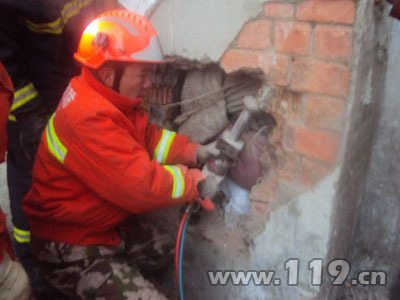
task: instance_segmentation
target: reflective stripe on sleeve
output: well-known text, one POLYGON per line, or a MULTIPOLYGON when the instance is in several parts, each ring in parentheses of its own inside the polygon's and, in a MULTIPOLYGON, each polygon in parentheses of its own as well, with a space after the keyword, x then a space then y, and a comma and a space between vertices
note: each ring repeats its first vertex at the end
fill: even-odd
POLYGON ((166 170, 170 172, 173 177, 173 185, 172 198, 179 198, 183 196, 185 188, 185 183, 184 178, 182 172, 179 167, 169 166, 163 166, 166 170))
POLYGON ((74 0, 66 3, 61 11, 61 16, 54 21, 46 23, 35 23, 27 19, 25 20, 29 29, 34 32, 41 33, 57 34, 61 34, 64 28, 64 26, 68 21, 68 20, 76 15, 80 12, 81 8, 89 5, 93 0, 74 0))
POLYGON ((14 235, 13 233, 15 240, 19 243, 29 243, 30 241, 30 231, 23 230, 18 228, 14 226, 13 228, 14 232, 14 235))
POLYGON ((164 164, 166 160, 172 143, 174 138, 175 138, 176 134, 175 132, 169 131, 164 129, 162 133, 162 136, 154 152, 153 159, 157 161, 161 164, 164 164))
POLYGON ((14 98, 13 103, 10 109, 10 112, 14 111, 36 97, 37 97, 38 93, 33 85, 33 83, 29 83, 29 84, 20 89, 17 90, 14 94, 14 98))
POLYGON ((67 150, 60 140, 56 134, 53 123, 53 121, 55 114, 53 114, 49 121, 47 126, 46 129, 46 134, 47 144, 50 152, 63 164, 67 153, 67 150))
POLYGON ((11 114, 8 116, 8 120, 12 122, 17 122, 17 120, 15 116, 11 114))

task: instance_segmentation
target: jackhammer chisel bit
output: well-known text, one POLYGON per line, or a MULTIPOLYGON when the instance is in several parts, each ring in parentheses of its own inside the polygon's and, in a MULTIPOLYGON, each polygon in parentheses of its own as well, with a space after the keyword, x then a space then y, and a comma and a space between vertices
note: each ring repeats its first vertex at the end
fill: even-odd
POLYGON ((224 131, 222 135, 217 142, 217 147, 221 152, 220 157, 216 158, 215 157, 211 158, 203 168, 202 171, 208 177, 204 181, 200 183, 199 188, 200 195, 203 197, 207 197, 213 199, 219 190, 219 185, 240 153, 244 146, 244 142, 240 138, 252 115, 260 110, 258 106, 257 101, 253 96, 246 96, 244 99, 244 108, 240 114, 233 127, 224 131))

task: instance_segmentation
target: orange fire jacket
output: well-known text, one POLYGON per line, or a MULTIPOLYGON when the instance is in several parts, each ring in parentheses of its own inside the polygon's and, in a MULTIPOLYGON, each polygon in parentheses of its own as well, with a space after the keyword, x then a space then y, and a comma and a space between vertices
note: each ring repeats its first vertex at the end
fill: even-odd
POLYGON ((195 165, 199 145, 191 142, 187 137, 167 130, 159 130, 156 126, 147 124, 147 113, 138 107, 142 99, 127 98, 104 86, 84 67, 81 75, 72 79, 63 96, 55 113, 51 118, 43 134, 34 166, 32 188, 23 201, 23 209, 29 220, 32 233, 42 238, 80 245, 97 244, 113 245, 119 242, 116 229, 128 216, 189 201, 198 197, 196 182, 187 168, 176 164, 195 165))

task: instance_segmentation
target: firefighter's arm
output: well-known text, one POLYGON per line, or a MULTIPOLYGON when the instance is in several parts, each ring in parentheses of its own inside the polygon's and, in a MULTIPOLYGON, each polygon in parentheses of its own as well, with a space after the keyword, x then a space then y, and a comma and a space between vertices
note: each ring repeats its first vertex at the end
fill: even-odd
POLYGON ((174 164, 178 163, 192 166, 197 165, 197 153, 200 146, 199 144, 191 142, 187 136, 179 134, 175 132, 164 129, 159 129, 153 124, 149 124, 146 129, 146 146, 151 158, 161 164, 174 164))
POLYGON ((106 116, 97 115, 80 124, 74 131, 74 135, 69 146, 65 161, 65 167, 70 171, 96 194, 106 200, 134 213, 140 213, 158 208, 171 206, 180 203, 192 201, 198 197, 197 184, 204 177, 199 169, 189 169, 181 165, 161 165, 156 161, 151 159, 146 149, 133 139, 131 135, 123 128, 119 127, 115 122, 106 116))
POLYGON ((206 163, 210 156, 217 156, 221 153, 216 147, 216 142, 214 142, 204 145, 191 142, 188 137, 165 129, 160 130, 156 126, 151 124, 152 125, 148 125, 146 134, 148 149, 152 158, 162 164, 167 163, 180 163, 193 166, 206 163))

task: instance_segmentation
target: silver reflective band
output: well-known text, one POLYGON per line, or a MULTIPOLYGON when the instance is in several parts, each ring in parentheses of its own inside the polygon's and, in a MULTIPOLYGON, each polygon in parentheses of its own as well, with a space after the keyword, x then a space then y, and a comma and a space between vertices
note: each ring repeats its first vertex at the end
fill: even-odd
POLYGON ((180 168, 173 166, 164 166, 166 165, 162 166, 173 176, 173 188, 171 197, 177 199, 175 198, 180 198, 184 193, 185 187, 185 183, 183 175, 180 169, 180 168))
POLYGON ((58 154, 63 161, 65 158, 64 152, 63 154, 61 150, 58 146, 53 139, 52 135, 50 131, 50 126, 47 126, 47 133, 50 140, 51 144, 53 148, 58 154))
POLYGON ((160 147, 156 149, 157 153, 157 157, 156 159, 160 164, 164 164, 168 153, 169 151, 169 147, 171 146, 172 140, 175 134, 174 132, 166 130, 164 130, 162 139, 160 143, 160 147))
POLYGON ((148 46, 143 50, 139 52, 132 54, 131 55, 132 58, 141 61, 160 62, 164 61, 164 57, 161 51, 161 48, 157 35, 153 36, 148 46))
POLYGON ((30 83, 25 86, 17 90, 14 94, 14 98, 13 103, 10 109, 10 113, 11 112, 17 109, 25 104, 37 96, 38 94, 35 88, 32 83, 30 83))
POLYGON ((14 231, 13 236, 14 234, 14 239, 19 243, 29 243, 30 241, 30 231, 23 230, 18 228, 14 226, 13 229, 14 231))

